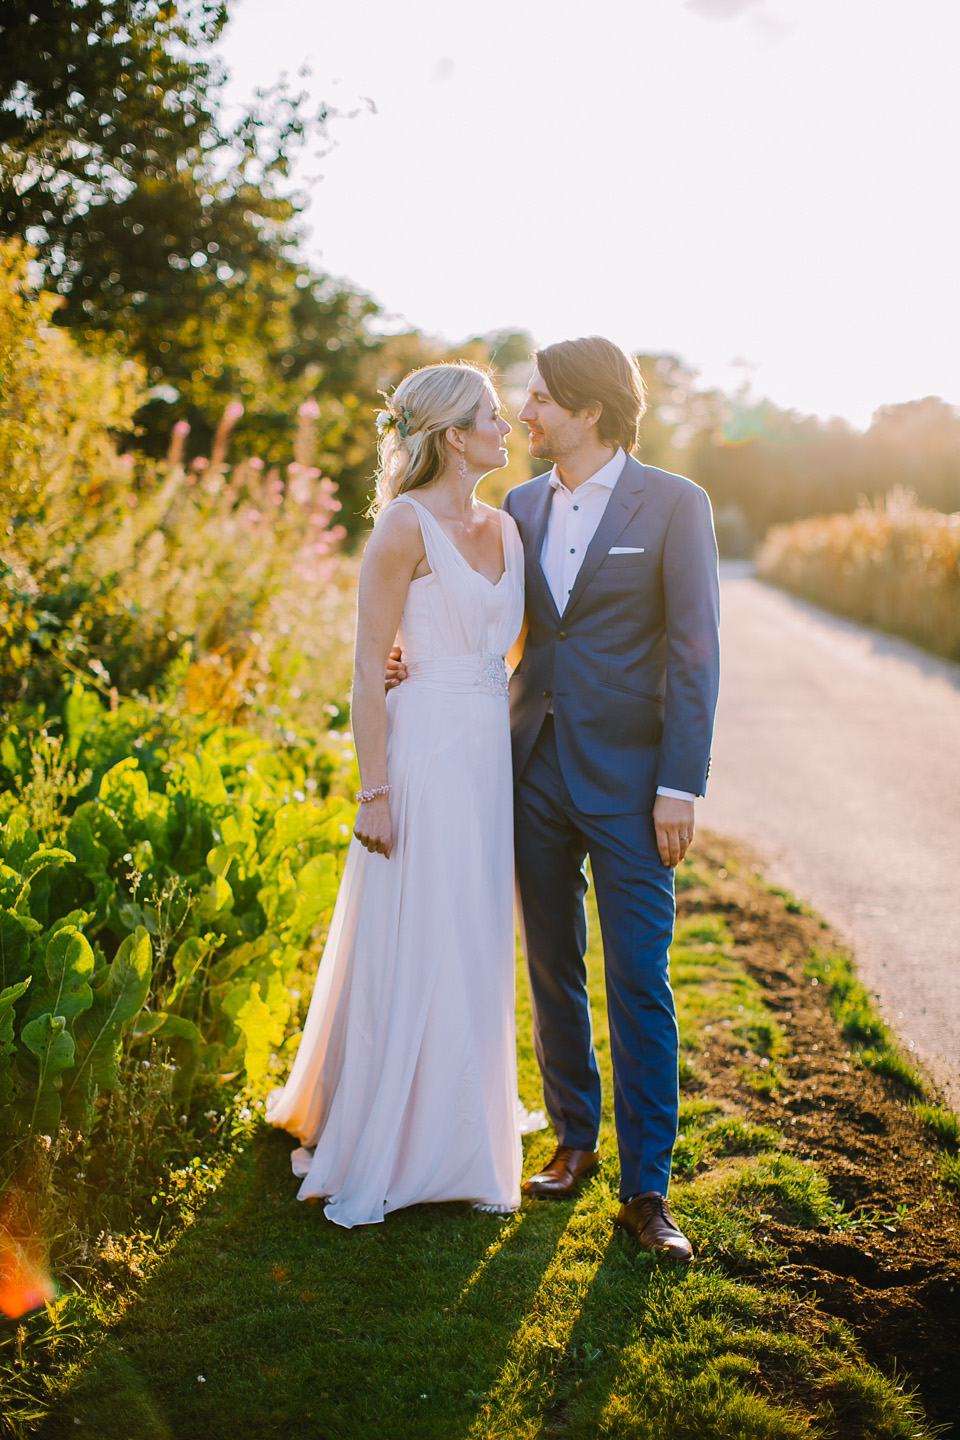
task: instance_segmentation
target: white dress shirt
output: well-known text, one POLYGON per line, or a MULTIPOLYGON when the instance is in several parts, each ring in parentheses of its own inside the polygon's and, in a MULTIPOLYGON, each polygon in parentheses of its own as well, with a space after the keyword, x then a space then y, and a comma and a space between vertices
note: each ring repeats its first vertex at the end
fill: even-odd
MULTIPOLYGON (((540 559, 543 572, 559 613, 563 614, 587 549, 597 529, 615 485, 626 463, 625 451, 619 447, 613 458, 573 491, 567 489, 554 466, 548 480, 553 492, 540 559)), ((658 785, 657 794, 692 801, 697 797, 690 793, 658 785)))

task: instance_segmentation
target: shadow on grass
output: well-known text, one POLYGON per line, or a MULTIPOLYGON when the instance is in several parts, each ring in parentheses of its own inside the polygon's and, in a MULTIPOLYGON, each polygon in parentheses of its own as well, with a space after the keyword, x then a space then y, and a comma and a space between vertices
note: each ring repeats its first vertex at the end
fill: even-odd
POLYGON ((457 1440, 521 1436, 536 1440, 555 1440, 559 1436, 589 1440, 601 1433, 620 1433, 602 1425, 619 1386, 625 1391, 627 1418, 635 1418, 637 1397, 628 1357, 653 1316, 679 1309, 672 1293, 688 1285, 690 1273, 685 1267, 639 1255, 631 1242, 612 1230, 611 1213, 593 1197, 573 1217, 558 1246, 556 1260, 545 1275, 542 1290, 550 1290, 551 1271, 556 1270, 557 1288, 566 1295, 538 1295, 528 1316, 519 1316, 514 1338, 485 1406, 468 1431, 450 1431, 457 1440), (579 1247, 575 1232, 581 1230, 579 1247))
POLYGON ((326 1221, 319 1204, 298 1204, 289 1165, 290 1138, 266 1130, 236 1162, 206 1209, 179 1241, 123 1317, 57 1392, 39 1435, 54 1440, 66 1435, 101 1440, 213 1440, 282 1435, 289 1440, 347 1440, 391 1434, 448 1439, 469 1433, 480 1399, 495 1385, 520 1322, 527 1315, 571 1216, 571 1206, 535 1207, 505 1221, 452 1204, 414 1207, 387 1217, 385 1224, 345 1231, 326 1221))

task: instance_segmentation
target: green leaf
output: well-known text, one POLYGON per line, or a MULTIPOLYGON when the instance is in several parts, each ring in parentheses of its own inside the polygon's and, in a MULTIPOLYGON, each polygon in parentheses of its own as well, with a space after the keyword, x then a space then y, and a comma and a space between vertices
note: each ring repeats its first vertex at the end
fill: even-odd
POLYGON ((42 847, 37 849, 23 862, 22 873, 24 877, 15 908, 25 906, 27 898, 30 894, 31 882, 44 870, 51 867, 58 868, 66 863, 74 864, 74 857, 71 852, 61 848, 42 847))
POLYGON ((18 1108, 30 1132, 54 1134, 59 1123, 61 1104, 59 1090, 61 1074, 73 1065, 75 1056, 74 1037, 67 1031, 64 1017, 45 1013, 22 1027, 20 1038, 23 1044, 37 1058, 38 1070, 35 1090, 31 1097, 24 1100, 18 1108))
POLYGON ((26 860, 21 868, 25 879, 32 879, 42 870, 50 866, 58 866, 69 863, 74 863, 75 859, 74 855, 67 849, 54 847, 41 847, 33 852, 26 860))
POLYGON ((185 1017, 172 1014, 162 1014, 163 1023, 155 1033, 158 1039, 169 1038, 181 1039, 189 1042, 198 1054, 204 1046, 204 1037, 196 1024, 185 1017))
POLYGON ((169 993, 163 998, 167 1009, 171 1009, 188 989, 197 972, 206 959, 219 946, 219 937, 211 934, 201 936, 192 936, 181 943, 173 957, 173 967, 177 978, 169 993))
POLYGON ((212 876, 225 878, 232 864, 236 862, 235 867, 242 879, 245 869, 243 862, 247 848, 243 843, 219 844, 207 853, 207 866, 212 876))
POLYGON ((0 826, 0 856, 15 870, 22 872, 23 864, 27 857, 34 853, 38 847, 38 839, 21 813, 15 811, 9 818, 4 826, 0 826))
POLYGON ((16 1049, 14 1026, 14 1006, 27 990, 31 982, 28 977, 15 985, 9 986, 0 992, 0 1105, 8 1103, 12 1090, 12 1079, 10 1073, 10 1065, 16 1049))
POLYGON ((251 986, 249 996, 237 1012, 236 1019, 245 1040, 244 1062, 249 1080, 254 1081, 266 1073, 271 1048, 281 1043, 283 1033, 282 1024, 261 997, 259 985, 255 982, 251 986))
POLYGON ((75 927, 65 927, 56 931, 47 944, 45 959, 45 966, 48 983, 35 986, 27 1016, 28 1022, 45 1011, 64 1017, 70 1029, 78 1014, 93 1005, 93 993, 89 982, 93 974, 95 963, 93 952, 86 938, 75 927))
POLYGON ((53 921, 47 932, 48 938, 58 931, 68 927, 73 927, 81 930, 93 917, 93 912, 80 909, 74 909, 53 921))
POLYGON ((35 921, 32 927, 26 923, 28 917, 17 915, 12 910, 4 908, 0 912, 0 987, 9 987, 29 975, 31 969, 30 950, 30 934, 41 929, 35 921))
POLYGON ((185 755, 181 761, 185 791, 205 803, 210 809, 217 811, 222 809, 228 804, 228 798, 220 767, 202 749, 198 755, 185 755))
POLYGON ((0 743, 0 761, 7 770, 15 776, 19 776, 21 772, 20 762, 15 746, 8 732, 0 743))
POLYGON ((147 931, 141 927, 121 944, 110 966, 106 982, 99 994, 108 993, 111 1001, 113 1017, 122 1023, 133 1018, 144 1005, 148 993, 152 971, 152 954, 150 938, 147 931))
MULTIPOLYGON (((71 827, 81 820, 85 821, 90 830, 95 845, 105 852, 103 859, 93 867, 99 869, 108 860, 118 860, 128 849, 128 843, 123 830, 110 810, 96 801, 86 801, 78 807, 71 822, 71 827)), ((92 863, 87 855, 86 863, 92 863)))
POLYGON ((228 882, 220 876, 216 876, 213 882, 201 890, 198 905, 195 913, 198 921, 205 924, 211 923, 215 918, 223 916, 232 911, 234 902, 233 892, 228 882))
POLYGON ((104 712, 96 693, 78 684, 73 684, 62 709, 67 732, 69 755, 75 759, 82 743, 98 723, 104 712))
POLYGON ((141 771, 136 757, 127 756, 105 773, 101 780, 98 795, 99 802, 113 812, 125 829, 138 831, 149 811, 150 805, 149 788, 146 775, 141 771))
POLYGON ((164 1012, 158 1012, 142 1009, 133 1019, 128 1028, 128 1035, 135 1041, 143 1040, 152 1036, 161 1028, 167 1018, 164 1012))
POLYGON ((145 920, 143 909, 137 902, 129 901, 118 907, 117 914, 121 922, 128 930, 133 931, 140 926, 144 926, 145 920))
POLYGON ((146 1001, 152 972, 151 938, 141 926, 133 935, 127 937, 118 950, 101 985, 94 992, 94 1002, 89 1010, 78 1016, 74 1026, 78 1063, 76 1073, 65 1098, 74 1104, 75 1093, 94 1083, 101 1088, 113 1088, 116 1084, 122 1026, 141 1010, 146 1001))
POLYGON ((24 1045, 38 1058, 42 1082, 61 1073, 72 1065, 75 1053, 74 1040, 67 1030, 64 1017, 45 1013, 24 1025, 20 1037, 24 1045))
POLYGON ((285 939, 295 935, 304 939, 332 907, 336 897, 338 882, 337 864, 334 856, 328 854, 316 855, 304 865, 297 876, 296 903, 292 914, 285 923, 285 939))
POLYGON ((108 849, 96 840, 89 819, 89 814, 78 811, 72 816, 66 832, 66 844, 75 856, 77 862, 87 873, 103 871, 109 857, 108 849))

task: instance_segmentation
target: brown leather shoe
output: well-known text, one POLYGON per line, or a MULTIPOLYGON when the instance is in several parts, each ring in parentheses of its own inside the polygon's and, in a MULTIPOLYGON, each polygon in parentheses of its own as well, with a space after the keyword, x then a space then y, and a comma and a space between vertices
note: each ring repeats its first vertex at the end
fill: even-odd
POLYGON ((622 1204, 615 1223, 635 1239, 642 1250, 687 1263, 693 1256, 692 1246, 676 1225, 665 1197, 655 1192, 645 1192, 622 1204))
POLYGON ((522 1183, 521 1190, 526 1195, 565 1199, 572 1195, 579 1181, 595 1173, 601 1164, 599 1152, 579 1150, 559 1145, 545 1168, 522 1183))

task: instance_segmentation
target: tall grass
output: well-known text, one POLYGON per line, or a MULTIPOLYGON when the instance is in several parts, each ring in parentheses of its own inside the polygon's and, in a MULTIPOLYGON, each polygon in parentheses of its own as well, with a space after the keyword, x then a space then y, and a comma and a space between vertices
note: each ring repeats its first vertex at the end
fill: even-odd
POLYGON ((950 660, 960 660, 960 513, 950 515, 920 507, 911 492, 896 488, 883 501, 848 514, 818 517, 771 528, 758 554, 759 575, 826 608, 902 636, 950 660))
POLYGON ((23 247, 0 244, 0 706, 61 706, 64 690, 78 681, 120 695, 157 690, 195 710, 228 720, 277 717, 288 698, 294 702, 294 719, 323 724, 324 706, 339 708, 348 686, 355 564, 335 562, 344 533, 335 485, 317 466, 333 441, 322 405, 307 399, 292 418, 288 465, 268 465, 236 444, 236 429, 245 407, 227 396, 207 454, 184 460, 189 424, 174 424, 166 460, 156 463, 117 452, 118 437, 129 435, 144 381, 134 367, 114 356, 91 357, 50 323, 54 300, 32 293, 23 247))
MULTIPOLYGON (((47 525, 53 506, 0 548, 0 633, 7 642, 0 660, 0 699, 55 700, 62 684, 80 676, 127 694, 154 686, 177 658, 200 663, 204 676, 191 675, 196 700, 216 701, 225 718, 235 718, 265 692, 274 648, 285 672, 294 668, 291 636, 303 643, 305 664, 331 658, 326 611, 332 608, 338 648, 343 646, 351 600, 340 599, 351 577, 338 574, 334 557, 344 530, 333 519, 340 507, 333 484, 314 468, 294 461, 282 472, 248 456, 232 467, 210 463, 186 469, 174 458, 164 466, 135 470, 116 462, 97 504, 76 507, 67 524, 47 525)), ((324 699, 346 689, 342 663, 324 688, 324 699)))

